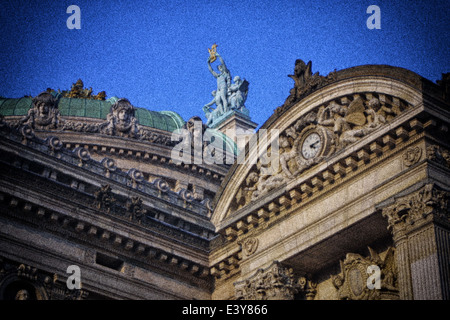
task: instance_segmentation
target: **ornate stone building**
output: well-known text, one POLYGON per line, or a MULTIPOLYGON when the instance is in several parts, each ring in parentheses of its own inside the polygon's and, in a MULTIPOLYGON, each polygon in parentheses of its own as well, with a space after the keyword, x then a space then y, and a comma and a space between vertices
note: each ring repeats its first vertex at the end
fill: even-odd
MULTIPOLYGON (((361 66, 333 72, 326 76, 312 73, 311 65, 297 59, 292 77, 294 85, 288 98, 259 129, 268 131, 268 137, 239 150, 222 126, 196 125, 197 116, 185 121, 175 112, 156 112, 134 107, 127 99, 107 98, 105 92, 94 95, 79 81, 68 91, 58 92, 49 89, 36 97, 0 98, 0 299, 450 299, 450 225, 449 216, 450 164, 448 75, 436 84, 406 69, 381 65, 361 66), (180 161, 173 157, 180 146, 192 152, 180 161), (74 274, 80 277, 81 287, 70 286, 74 274), (209 152, 216 161, 196 161, 196 156, 203 160, 209 152), (172 135, 179 129, 190 139, 172 135), (265 163, 263 154, 270 154, 273 161, 265 163), (81 272, 72 274, 70 266, 77 266, 81 272), (238 155, 243 157, 243 162, 235 161, 238 155), (215 137, 206 141, 201 136, 215 137)), ((246 113, 231 112, 232 121, 224 121, 227 128, 255 127, 246 113)))

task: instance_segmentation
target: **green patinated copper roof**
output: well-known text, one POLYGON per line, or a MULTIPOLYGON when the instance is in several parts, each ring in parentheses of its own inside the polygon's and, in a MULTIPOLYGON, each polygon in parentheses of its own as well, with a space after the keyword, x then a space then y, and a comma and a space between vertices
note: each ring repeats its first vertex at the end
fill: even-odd
MULTIPOLYGON (((58 108, 62 116, 86 117, 90 118, 105 119, 110 110, 112 102, 107 100, 96 100, 72 98, 60 98, 58 101, 58 108)), ((146 126, 166 131, 172 132, 177 129, 182 128, 185 122, 177 112, 167 111, 151 111, 144 108, 136 108, 135 115, 140 125, 146 126)), ((32 99, 28 97, 14 99, 0 98, 0 114, 4 116, 23 116, 27 114, 32 105, 32 99)))
MULTIPOLYGON (((107 115, 110 111, 111 105, 118 99, 104 100, 96 100, 73 98, 60 98, 58 101, 58 106, 61 116, 65 116, 82 117, 106 120, 107 115)), ((183 128, 185 122, 178 113, 171 111, 151 111, 144 108, 136 108, 135 115, 139 124, 145 126, 171 132, 183 128)), ((23 116, 27 115, 28 111, 32 106, 32 98, 27 97, 21 98, 0 98, 0 114, 4 116, 23 116)), ((214 138, 214 144, 218 147, 237 155, 238 153, 237 147, 233 140, 220 131, 212 129, 208 129, 214 138)))

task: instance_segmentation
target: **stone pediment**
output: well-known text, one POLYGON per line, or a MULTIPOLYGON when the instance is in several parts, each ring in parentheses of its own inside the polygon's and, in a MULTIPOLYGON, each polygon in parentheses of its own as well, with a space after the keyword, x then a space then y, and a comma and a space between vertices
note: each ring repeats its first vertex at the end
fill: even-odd
MULTIPOLYGON (((222 184, 223 193, 215 199, 215 211, 212 218, 213 223, 228 236, 234 237, 238 229, 237 224, 248 225, 250 221, 257 221, 279 213, 279 211, 312 195, 313 191, 332 183, 347 172, 356 170, 359 161, 365 163, 370 160, 372 152, 376 156, 381 154, 383 147, 392 148, 396 136, 385 135, 408 113, 414 113, 415 108, 423 105, 423 85, 434 87, 430 82, 405 69, 386 66, 362 66, 332 73, 332 79, 323 79, 317 90, 310 90, 292 103, 286 103, 274 113, 259 131, 266 130, 268 138, 257 146, 247 145, 245 161, 233 166, 222 184), (271 156, 271 161, 263 160, 266 155, 271 156), (236 188, 226 188, 230 183, 236 188)), ((407 134, 400 128, 396 134, 401 138, 407 134)))

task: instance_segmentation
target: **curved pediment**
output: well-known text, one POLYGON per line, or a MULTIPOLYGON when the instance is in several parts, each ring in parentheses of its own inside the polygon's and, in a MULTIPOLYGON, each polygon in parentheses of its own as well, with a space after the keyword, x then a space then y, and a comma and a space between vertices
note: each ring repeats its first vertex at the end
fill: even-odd
MULTIPOLYGON (((292 200, 300 199, 302 192, 308 193, 314 186, 310 179, 308 184, 303 184, 300 192, 292 191, 305 176, 309 176, 312 171, 333 166, 333 159, 358 147, 362 144, 372 142, 374 137, 384 131, 405 114, 412 112, 423 103, 423 86, 435 86, 431 82, 410 71, 397 67, 371 65, 352 68, 333 72, 331 77, 316 76, 317 87, 305 93, 298 100, 293 97, 294 88, 283 106, 279 107, 258 132, 259 143, 247 145, 245 160, 233 166, 229 172, 215 201, 215 211, 211 220, 219 231, 257 212, 257 217, 271 215, 269 203, 276 207, 281 205, 280 196, 292 200), (262 140, 261 133, 266 134, 262 140), (273 198, 278 199, 274 205, 273 198)), ((349 161, 349 166, 353 165, 351 160, 341 160, 328 172, 331 176, 345 169, 339 167, 342 162, 349 161)), ((333 179, 322 172, 320 180, 333 179)), ((361 156, 364 160, 368 155, 362 151, 361 156)))

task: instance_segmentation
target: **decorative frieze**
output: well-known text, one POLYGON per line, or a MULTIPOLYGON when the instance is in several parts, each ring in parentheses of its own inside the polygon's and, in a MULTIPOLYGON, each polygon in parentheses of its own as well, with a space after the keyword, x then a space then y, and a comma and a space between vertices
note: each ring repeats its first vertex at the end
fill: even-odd
MULTIPOLYGON (((229 241, 233 241, 242 231, 248 230, 250 224, 256 225, 247 221, 250 216, 261 216, 258 223, 276 218, 281 218, 290 212, 289 208, 300 205, 318 196, 323 192, 327 192, 334 186, 338 187, 338 183, 355 175, 360 174, 362 169, 366 170, 375 165, 381 160, 396 152, 396 148, 390 149, 389 141, 397 130, 393 129, 388 133, 383 135, 377 140, 339 158, 334 161, 329 160, 329 165, 306 179, 298 181, 299 183, 268 201, 263 202, 258 199, 252 200, 251 192, 258 189, 257 181, 259 181, 258 175, 255 171, 251 171, 243 183, 242 187, 238 189, 235 200, 237 201, 230 204, 227 216, 233 214, 243 216, 238 220, 235 221, 223 230, 229 241), (289 206, 280 204, 287 203, 289 199, 289 206), (259 201, 261 206, 255 206, 259 201), (383 139, 386 135, 391 138, 383 139), (249 206, 253 209, 248 210, 249 206)), ((413 147, 405 152, 409 155, 403 156, 403 161, 410 162, 420 158, 418 154, 423 152, 417 150, 413 147)), ((416 120, 414 123, 416 127, 421 127, 416 120)))

